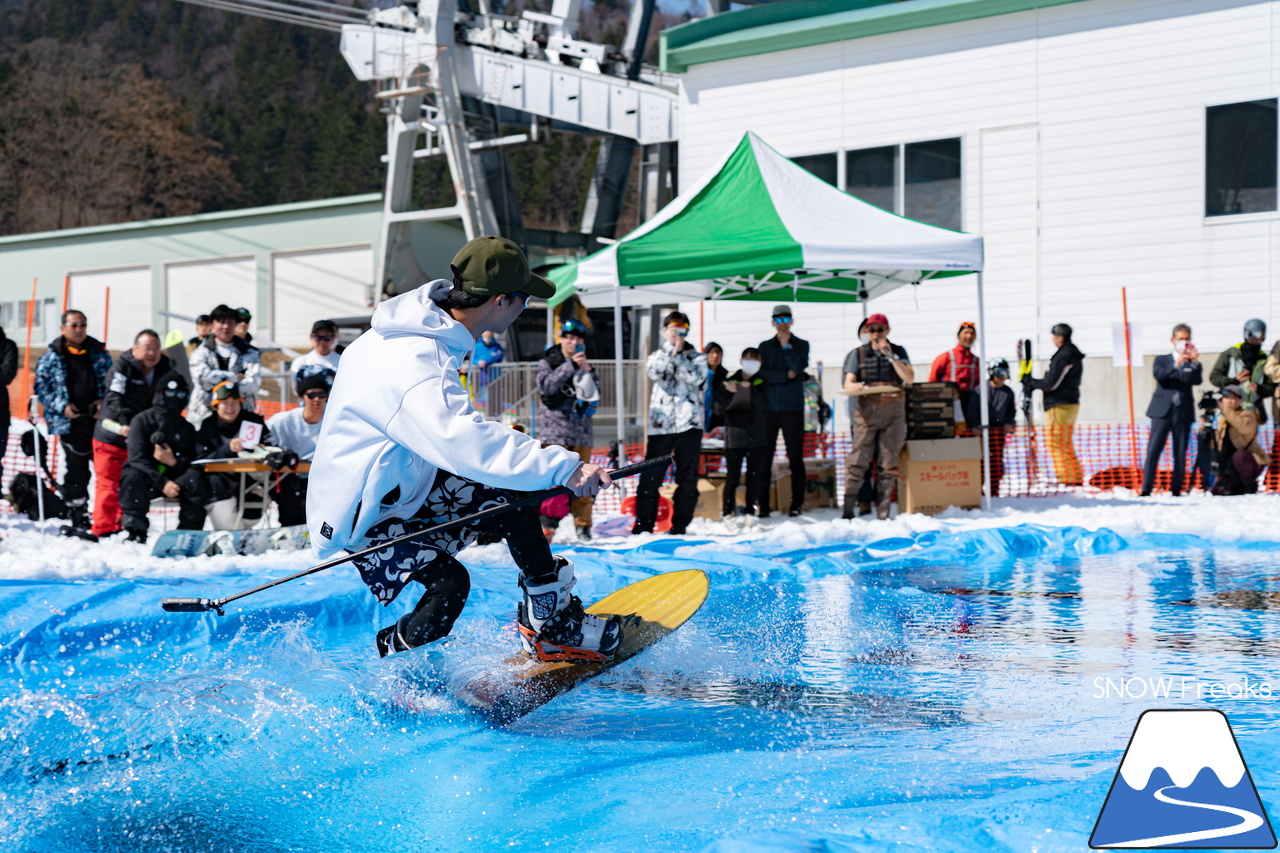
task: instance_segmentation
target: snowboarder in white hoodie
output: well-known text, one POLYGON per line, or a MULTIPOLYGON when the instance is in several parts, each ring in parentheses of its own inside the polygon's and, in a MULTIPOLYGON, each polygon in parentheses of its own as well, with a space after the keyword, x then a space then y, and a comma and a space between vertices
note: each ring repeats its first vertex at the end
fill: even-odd
MULTIPOLYGON (((530 272, 524 253, 511 240, 487 235, 468 242, 452 260, 453 281, 439 279, 379 304, 368 331, 344 351, 342 367, 334 383, 311 468, 306 512, 312 541, 323 558, 362 549, 407 533, 510 501, 507 490, 534 491, 565 485, 577 496, 593 495, 611 484, 607 472, 561 447, 542 447, 538 441, 475 412, 459 379, 458 367, 485 329, 501 334, 520 315, 530 296, 553 297, 556 285, 530 272)), ((371 591, 384 604, 390 604, 410 581, 423 585, 425 593, 412 611, 376 634, 380 655, 407 650, 447 636, 471 589, 467 571, 454 555, 482 532, 504 538, 519 569, 523 595, 517 615, 525 651, 541 659, 608 660, 621 643, 622 627, 618 618, 602 619, 585 613, 578 598, 569 593, 575 581, 572 563, 551 553, 533 507, 503 512, 484 522, 392 546, 354 562, 371 591)))

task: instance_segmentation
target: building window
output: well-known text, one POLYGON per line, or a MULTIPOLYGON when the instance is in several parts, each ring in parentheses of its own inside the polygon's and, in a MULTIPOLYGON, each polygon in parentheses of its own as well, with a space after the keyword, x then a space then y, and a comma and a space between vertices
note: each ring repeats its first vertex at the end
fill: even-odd
POLYGON ((897 181, 899 145, 849 151, 846 156, 846 191, 863 201, 890 212, 897 212, 897 181))
POLYGON ((1206 186, 1205 209, 1206 217, 1272 211, 1277 210, 1277 99, 1268 99, 1207 108, 1206 116, 1206 186))
POLYGON ((846 154, 845 190, 860 199, 881 208, 921 222, 956 230, 962 227, 961 164, 961 139, 952 138, 851 151, 846 154))
POLYGON ((836 153, 796 157, 791 158, 793 162, 810 172, 824 181, 834 186, 838 185, 838 158, 836 153))

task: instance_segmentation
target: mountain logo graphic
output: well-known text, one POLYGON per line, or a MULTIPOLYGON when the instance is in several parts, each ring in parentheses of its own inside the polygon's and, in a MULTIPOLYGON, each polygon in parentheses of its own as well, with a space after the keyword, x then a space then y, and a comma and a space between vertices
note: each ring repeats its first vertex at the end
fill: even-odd
POLYGON ((1089 841, 1090 848, 1225 849, 1273 849, 1278 844, 1226 715, 1216 710, 1148 710, 1140 716, 1089 841))

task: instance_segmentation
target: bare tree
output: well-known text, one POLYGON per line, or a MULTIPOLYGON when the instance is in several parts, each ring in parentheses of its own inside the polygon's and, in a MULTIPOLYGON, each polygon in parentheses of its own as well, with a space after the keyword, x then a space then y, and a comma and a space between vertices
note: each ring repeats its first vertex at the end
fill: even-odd
POLYGON ((0 95, 0 227, 7 233, 42 231, 197 213, 210 204, 234 197, 239 189, 228 162, 215 142, 190 134, 182 107, 159 81, 149 79, 137 64, 113 64, 93 45, 66 45, 48 39, 28 44, 17 58, 5 92, 0 95))

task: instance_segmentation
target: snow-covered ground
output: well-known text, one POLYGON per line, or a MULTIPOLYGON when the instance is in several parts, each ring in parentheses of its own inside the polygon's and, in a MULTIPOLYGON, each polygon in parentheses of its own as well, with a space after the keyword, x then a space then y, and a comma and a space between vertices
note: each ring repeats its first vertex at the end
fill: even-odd
MULTIPOLYGON (((683 539, 715 549, 765 554, 845 542, 860 543, 932 532, 953 532, 1030 524, 1061 528, 1108 529, 1123 538, 1159 533, 1193 535, 1217 542, 1241 544, 1256 541, 1280 541, 1280 495, 1261 495, 1227 498, 1198 494, 1177 498, 1166 495, 1140 499, 1130 492, 1119 490, 1113 493, 1038 498, 1000 499, 991 511, 949 510, 937 516, 901 515, 885 522, 865 519, 842 521, 837 510, 817 510, 801 518, 735 519, 725 523, 696 518, 683 539)), ((319 560, 308 552, 292 553, 273 552, 253 557, 232 556, 162 559, 151 556, 150 547, 126 543, 118 536, 96 544, 57 535, 57 523, 50 523, 44 532, 32 523, 8 514, 0 518, 0 580, 72 580, 106 578, 194 578, 217 575, 276 576, 303 569, 319 560)), ((556 534, 556 545, 568 548, 623 549, 658 542, 670 542, 673 537, 663 534, 598 536, 589 543, 577 543, 567 521, 556 534)), ((470 548, 461 555, 464 561, 489 566, 513 565, 503 544, 470 548)), ((621 526, 599 517, 596 523, 607 528, 621 526)))

